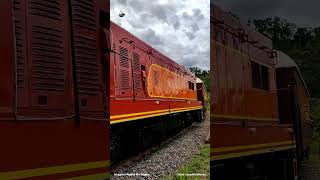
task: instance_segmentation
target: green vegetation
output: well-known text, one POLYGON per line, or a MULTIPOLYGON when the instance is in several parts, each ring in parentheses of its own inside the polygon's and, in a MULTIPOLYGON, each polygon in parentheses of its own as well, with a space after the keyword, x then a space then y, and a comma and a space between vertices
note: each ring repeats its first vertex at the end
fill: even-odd
POLYGON ((311 117, 314 121, 314 131, 313 142, 312 142, 310 151, 311 157, 309 157, 313 160, 320 160, 320 99, 312 99, 310 103, 311 103, 311 117))
POLYGON ((319 135, 320 133, 320 99, 311 99, 311 103, 310 101, 311 107, 311 117, 315 122, 315 126, 318 128, 314 130, 318 132, 319 135))
POLYGON ((205 144, 201 149, 199 154, 195 155, 192 159, 190 163, 185 165, 176 173, 177 175, 175 176, 169 176, 164 179, 186 180, 190 180, 188 179, 197 180, 210 179, 210 146, 209 144, 205 144), (205 174, 206 176, 207 177, 201 176, 178 176, 178 173, 179 174, 205 174))
POLYGON ((319 150, 320 146, 319 139, 319 135, 318 137, 314 137, 313 141, 311 145, 310 154, 310 159, 313 160, 320 160, 320 154, 319 150))

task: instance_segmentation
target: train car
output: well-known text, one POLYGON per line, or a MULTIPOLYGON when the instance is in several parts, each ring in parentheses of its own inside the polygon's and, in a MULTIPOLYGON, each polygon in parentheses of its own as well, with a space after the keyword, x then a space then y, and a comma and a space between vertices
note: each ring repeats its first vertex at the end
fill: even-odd
POLYGON ((159 142, 168 133, 188 124, 195 119, 202 119, 203 110, 202 99, 197 99, 196 78, 194 74, 184 67, 176 63, 119 26, 111 22, 111 51, 110 62, 111 66, 110 87, 110 93, 111 155, 111 162, 115 162, 123 157, 127 154, 137 153, 143 148, 152 146, 155 142, 159 142))
POLYGON ((284 58, 279 56, 273 49, 271 40, 258 33, 250 26, 242 25, 237 17, 230 13, 225 12, 213 4, 211 11, 211 93, 211 129, 210 133, 212 177, 218 179, 293 179, 298 177, 299 162, 304 158, 307 147, 307 142, 303 143, 303 135, 313 133, 307 125, 310 121, 308 117, 308 105, 309 97, 303 79, 294 66, 288 69, 280 65, 284 58), (287 70, 293 74, 287 77, 287 70))
POLYGON ((109 1, 103 0, 88 1, 76 0, 63 1, 59 0, 52 1, 40 0, 1 0, 0 5, 0 17, 2 25, 0 29, 0 52, 1 56, 0 75, 0 176, 0 180, 14 179, 107 179, 109 175, 109 124, 106 117, 108 110, 107 93, 109 89, 108 69, 109 57, 108 51, 109 33, 109 1))

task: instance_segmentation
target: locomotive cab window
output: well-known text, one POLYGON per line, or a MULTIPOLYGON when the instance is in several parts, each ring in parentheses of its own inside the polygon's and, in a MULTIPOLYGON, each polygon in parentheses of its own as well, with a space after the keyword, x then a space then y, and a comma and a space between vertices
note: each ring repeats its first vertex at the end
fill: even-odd
POLYGON ((269 71, 268 67, 261 65, 255 62, 251 61, 252 79, 252 87, 255 88, 264 90, 268 91, 269 89, 269 71))

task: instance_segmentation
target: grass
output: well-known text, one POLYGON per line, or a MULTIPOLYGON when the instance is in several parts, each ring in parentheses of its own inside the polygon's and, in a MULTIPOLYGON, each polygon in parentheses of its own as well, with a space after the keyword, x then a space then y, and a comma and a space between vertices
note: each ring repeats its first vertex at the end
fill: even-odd
POLYGON ((319 148, 320 143, 318 139, 314 139, 311 145, 310 152, 310 159, 313 160, 320 160, 320 155, 319 150, 320 146, 319 148))
POLYGON ((191 162, 185 165, 179 170, 178 171, 175 176, 169 176, 163 179, 170 180, 168 179, 181 180, 190 180, 188 179, 197 180, 210 179, 210 146, 209 144, 205 144, 200 150, 200 153, 196 155, 192 158, 191 162), (178 174, 205 174, 206 176, 207 177, 201 176, 178 176, 178 174))
POLYGON ((311 99, 311 115, 312 119, 318 122, 320 121, 320 99, 311 99))
POLYGON ((311 145, 310 154, 310 159, 313 160, 320 160, 320 122, 320 99, 311 99, 310 103, 311 107, 311 118, 314 122, 314 131, 313 140, 311 145))

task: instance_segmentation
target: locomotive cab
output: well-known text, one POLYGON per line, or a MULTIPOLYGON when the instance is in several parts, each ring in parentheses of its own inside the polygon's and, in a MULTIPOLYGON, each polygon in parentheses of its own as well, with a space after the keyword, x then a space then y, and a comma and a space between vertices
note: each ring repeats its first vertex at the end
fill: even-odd
POLYGON ((205 85, 201 79, 197 78, 196 82, 197 94, 197 100, 201 102, 205 107, 207 100, 206 88, 205 85))
POLYGON ((306 85, 304 81, 301 73, 298 67, 294 61, 290 57, 284 53, 280 51, 276 51, 277 55, 277 59, 276 72, 278 101, 279 117, 281 124, 292 124, 293 126, 295 139, 297 144, 296 149, 298 157, 298 160, 302 160, 308 158, 309 151, 312 138, 312 121, 310 118, 310 107, 309 102, 310 96, 306 85))

